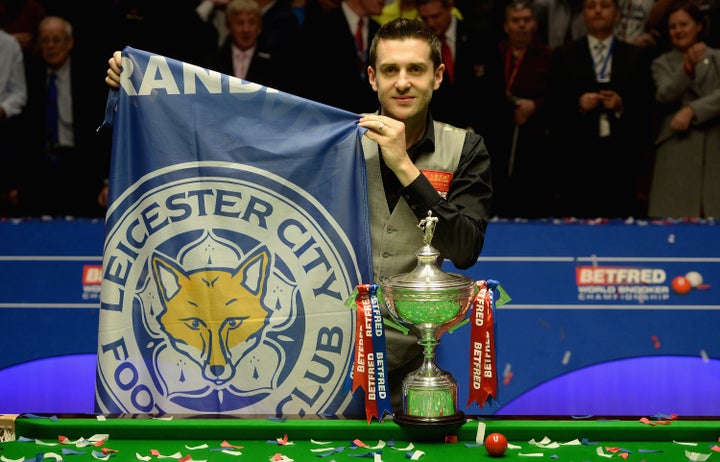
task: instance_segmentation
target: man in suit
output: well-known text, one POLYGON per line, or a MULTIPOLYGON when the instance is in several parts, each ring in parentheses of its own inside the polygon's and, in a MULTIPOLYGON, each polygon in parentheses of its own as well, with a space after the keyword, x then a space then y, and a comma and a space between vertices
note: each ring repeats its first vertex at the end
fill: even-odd
POLYGON ((278 57, 261 47, 258 41, 263 29, 263 23, 260 7, 256 0, 233 0, 226 6, 226 24, 229 35, 223 46, 200 60, 199 64, 204 67, 245 80, 285 91, 289 87, 286 79, 289 75, 286 68, 279 61, 278 57))
POLYGON ((83 72, 82 65, 73 55, 74 41, 72 25, 62 17, 48 16, 41 21, 38 34, 38 54, 27 61, 28 103, 23 117, 27 135, 24 167, 17 173, 20 177, 20 201, 27 215, 76 216, 103 217, 104 209, 98 202, 98 195, 103 188, 109 163, 110 147, 109 133, 97 133, 102 122, 107 91, 87 72, 83 72))
POLYGON ((505 107, 501 63, 497 57, 497 41, 485 34, 472 23, 459 19, 453 14, 454 0, 417 0, 416 3, 420 18, 432 29, 443 45, 443 62, 446 67, 440 87, 435 93, 430 105, 433 117, 460 128, 470 129, 479 133, 485 138, 491 152, 493 153, 496 113, 505 107))
POLYGON ((295 67, 297 71, 295 76, 301 83, 298 88, 298 95, 342 109, 357 113, 368 113, 377 110, 377 98, 369 83, 367 74, 369 45, 380 26, 371 16, 381 14, 385 0, 344 0, 338 8, 330 9, 315 17, 306 19, 301 30, 302 49, 305 53, 295 67), (319 72, 302 72, 307 59, 312 59, 315 66, 320 61, 319 72))
POLYGON ((561 204, 560 215, 584 218, 618 218, 638 215, 637 190, 644 151, 650 144, 650 112, 653 94, 648 55, 645 50, 618 39, 613 34, 615 23, 621 18, 617 0, 585 0, 583 12, 587 35, 567 45, 556 48, 553 53, 548 104, 551 111, 551 133, 556 170, 568 174, 554 179, 558 185, 561 204))

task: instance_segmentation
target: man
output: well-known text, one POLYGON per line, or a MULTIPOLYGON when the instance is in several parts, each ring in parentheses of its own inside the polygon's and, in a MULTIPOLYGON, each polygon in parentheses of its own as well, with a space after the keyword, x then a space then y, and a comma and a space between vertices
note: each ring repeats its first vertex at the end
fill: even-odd
POLYGON ((492 148, 496 119, 495 114, 505 106, 502 89, 502 71, 496 55, 496 47, 498 40, 486 34, 473 24, 459 19, 453 14, 454 0, 416 0, 419 16, 440 40, 445 73, 443 80, 430 105, 434 117, 458 127, 471 129, 481 134, 492 148))
POLYGON ((0 170, 0 216, 13 215, 17 213, 18 187, 14 173, 17 169, 20 153, 20 137, 17 125, 19 117, 25 106, 27 99, 27 93, 23 53, 19 43, 13 36, 0 29, 0 149, 3 153, 3 161, 0 170))
POLYGON ((550 188, 547 181, 547 172, 551 167, 540 153, 547 152, 547 120, 545 106, 551 63, 551 49, 546 45, 534 40, 537 24, 531 1, 519 0, 507 5, 503 27, 507 38, 500 42, 498 49, 500 58, 503 62, 505 89, 507 104, 502 116, 499 135, 501 148, 493 152, 494 215, 505 217, 543 218, 550 215, 550 188))
POLYGON ((292 76, 286 72, 279 58, 262 47, 259 42, 259 38, 263 30, 263 21, 259 4, 254 0, 232 0, 225 9, 226 25, 229 34, 229 38, 222 47, 200 60, 199 64, 204 67, 245 80, 281 90, 288 91, 289 80, 292 76))
POLYGON ((639 169, 646 149, 650 146, 650 112, 653 96, 653 87, 647 50, 617 39, 613 34, 615 25, 621 15, 617 0, 586 0, 582 11, 588 35, 572 43, 555 49, 551 66, 549 98, 547 107, 551 109, 551 135, 555 148, 551 151, 560 155, 553 164, 562 166, 566 175, 558 179, 562 206, 559 215, 583 218, 622 218, 638 215, 636 191, 641 173, 639 169))
POLYGON ((382 12, 384 0, 343 0, 338 8, 331 9, 304 21, 301 31, 301 39, 295 69, 303 69, 318 62, 322 63, 320 72, 295 72, 294 77, 298 80, 297 95, 355 113, 372 112, 376 107, 377 101, 369 85, 366 70, 368 66, 368 49, 374 35, 381 25, 371 18, 382 12))
POLYGON ((96 132, 102 121, 107 90, 87 73, 77 70, 83 66, 72 53, 75 45, 72 25, 62 17, 48 16, 41 21, 38 33, 38 55, 27 61, 28 103, 23 116, 27 134, 24 161, 26 167, 19 172, 23 184, 20 191, 20 200, 27 214, 32 215, 103 217, 105 209, 98 202, 98 195, 103 189, 103 179, 106 178, 110 151, 110 137, 96 132))
MULTIPOLYGON (((465 269, 475 264, 483 246, 491 197, 490 174, 490 158, 482 138, 477 134, 434 121, 428 109, 433 93, 442 83, 444 69, 439 40, 421 21, 399 17, 380 28, 370 45, 368 73, 370 85, 377 94, 380 111, 360 117, 359 125, 368 129, 362 139, 367 169, 374 279, 376 283, 382 283, 392 276, 411 271, 416 265, 415 253, 423 244, 423 236, 417 226, 430 209, 438 219, 432 244, 458 268, 465 269)), ((401 383, 406 374, 418 368, 422 361, 422 354, 415 337, 387 329, 389 378, 393 408, 398 409, 401 402, 401 383)), ((106 83, 115 88, 119 88, 121 53, 117 50, 110 60, 106 83)))

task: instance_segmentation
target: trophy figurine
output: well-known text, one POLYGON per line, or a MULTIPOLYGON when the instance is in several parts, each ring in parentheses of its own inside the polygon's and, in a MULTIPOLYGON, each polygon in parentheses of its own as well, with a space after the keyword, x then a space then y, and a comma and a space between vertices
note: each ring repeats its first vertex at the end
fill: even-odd
POLYGON ((431 244, 437 219, 429 210, 427 218, 420 221, 418 227, 423 230, 423 247, 415 253, 418 261, 415 269, 411 272, 392 277, 382 287, 382 294, 389 312, 394 319, 417 336, 419 345, 423 348, 423 362, 420 368, 406 376, 402 383, 403 396, 402 411, 395 410, 393 420, 403 427, 454 427, 464 423, 465 414, 457 409, 457 383, 451 374, 439 368, 435 362, 436 349, 441 336, 465 317, 472 304, 477 289, 474 281, 462 275, 443 272, 437 264, 439 253, 431 244))

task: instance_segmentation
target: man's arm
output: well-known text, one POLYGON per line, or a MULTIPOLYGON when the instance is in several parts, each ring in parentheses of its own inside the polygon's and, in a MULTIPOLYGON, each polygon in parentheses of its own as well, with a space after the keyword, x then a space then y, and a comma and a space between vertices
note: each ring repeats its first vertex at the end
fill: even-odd
POLYGON ((403 190, 402 194, 419 220, 426 216, 427 210, 431 210, 439 219, 432 245, 438 249, 444 258, 451 260, 458 269, 468 268, 475 264, 484 244, 485 233, 489 218, 492 193, 490 163, 490 157, 483 140, 479 135, 467 132, 459 164, 449 188, 447 199, 443 199, 424 175, 418 177, 403 190))

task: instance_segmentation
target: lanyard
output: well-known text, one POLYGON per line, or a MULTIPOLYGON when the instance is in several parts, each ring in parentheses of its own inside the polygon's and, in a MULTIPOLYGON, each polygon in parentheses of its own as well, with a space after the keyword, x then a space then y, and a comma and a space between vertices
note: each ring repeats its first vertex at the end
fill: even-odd
POLYGON ((505 60, 505 74, 506 82, 505 89, 507 96, 512 95, 510 90, 517 76, 517 74, 525 53, 525 50, 521 50, 515 58, 514 63, 513 62, 513 54, 512 47, 508 47, 506 51, 505 60))
POLYGON ((601 67, 598 72, 597 79, 599 81, 604 81, 606 77, 608 63, 612 54, 612 51, 614 47, 615 41, 614 35, 611 39, 610 44, 608 48, 607 54, 606 54, 601 67))

